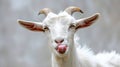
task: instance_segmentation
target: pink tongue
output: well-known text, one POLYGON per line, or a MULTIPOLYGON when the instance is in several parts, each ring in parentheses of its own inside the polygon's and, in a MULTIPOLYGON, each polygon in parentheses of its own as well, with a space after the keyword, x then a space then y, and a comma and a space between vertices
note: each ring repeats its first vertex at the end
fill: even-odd
POLYGON ((67 48, 67 46, 65 45, 60 45, 57 47, 57 51, 62 54, 64 54, 67 48))

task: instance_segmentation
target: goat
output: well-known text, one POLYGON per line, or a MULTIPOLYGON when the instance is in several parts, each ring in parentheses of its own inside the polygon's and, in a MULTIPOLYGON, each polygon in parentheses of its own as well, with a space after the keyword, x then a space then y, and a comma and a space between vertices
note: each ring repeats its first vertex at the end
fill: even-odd
POLYGON ((62 12, 61 12, 58 14, 53 13, 49 8, 45 8, 39 11, 39 14, 45 14, 46 18, 44 19, 42 23, 30 21, 20 20, 18 20, 19 24, 23 26, 23 27, 28 29, 32 31, 44 32, 48 37, 49 41, 48 39, 49 42, 48 42, 51 52, 52 67, 120 67, 120 55, 118 54, 114 51, 110 53, 104 52, 106 53, 99 53, 95 55, 89 48, 84 47, 80 47, 76 46, 74 39, 74 35, 76 31, 82 28, 83 28, 87 27, 91 25, 98 19, 100 14, 98 13, 96 13, 89 17, 85 18, 84 18, 77 20, 71 15, 75 12, 79 12, 83 13, 83 11, 78 7, 76 7, 72 6, 67 8, 62 12))

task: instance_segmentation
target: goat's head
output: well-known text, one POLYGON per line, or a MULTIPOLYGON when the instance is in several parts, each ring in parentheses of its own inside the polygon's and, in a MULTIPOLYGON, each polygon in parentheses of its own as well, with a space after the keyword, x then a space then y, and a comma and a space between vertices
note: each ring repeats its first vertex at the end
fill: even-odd
POLYGON ((53 53, 57 56, 64 57, 62 56, 68 55, 68 54, 71 50, 73 46, 74 42, 73 40, 74 36, 74 34, 78 29, 90 26, 99 16, 99 13, 97 13, 89 17, 85 18, 84 18, 77 20, 73 17, 71 15, 75 12, 79 12, 83 13, 81 9, 80 11, 80 8, 76 7, 67 7, 69 8, 65 9, 66 10, 58 14, 53 14, 55 13, 51 12, 51 10, 47 8, 42 9, 39 13, 40 14, 45 14, 46 16, 46 17, 42 23, 39 23, 30 21, 18 20, 18 21, 20 24, 21 25, 26 28, 32 31, 38 31, 43 32, 47 34, 49 39, 49 45, 53 53))

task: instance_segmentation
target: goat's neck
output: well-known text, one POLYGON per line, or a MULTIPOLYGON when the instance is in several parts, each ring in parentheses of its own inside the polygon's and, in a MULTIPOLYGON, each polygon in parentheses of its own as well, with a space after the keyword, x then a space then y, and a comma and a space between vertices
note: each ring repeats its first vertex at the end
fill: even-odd
POLYGON ((78 64, 79 66, 78 60, 77 53, 76 55, 76 50, 75 46, 71 47, 72 50, 69 52, 69 55, 63 58, 55 56, 56 55, 52 54, 52 67, 79 67, 78 64))

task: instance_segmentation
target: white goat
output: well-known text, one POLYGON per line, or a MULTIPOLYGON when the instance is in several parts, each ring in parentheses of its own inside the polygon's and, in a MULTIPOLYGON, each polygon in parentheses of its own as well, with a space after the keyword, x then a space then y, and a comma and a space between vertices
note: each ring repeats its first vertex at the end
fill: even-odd
POLYGON ((99 14, 100 13, 97 13, 89 17, 85 18, 84 18, 77 20, 71 16, 74 12, 79 12, 83 13, 81 9, 77 7, 68 7, 65 11, 61 12, 58 14, 54 14, 50 9, 46 8, 42 9, 39 13, 40 14, 45 14, 46 16, 46 17, 42 23, 39 23, 30 21, 18 20, 19 23, 24 27, 32 31, 38 31, 46 33, 48 35, 49 47, 51 48, 52 62, 52 67, 120 67, 120 55, 115 52, 107 53, 100 53, 96 55, 91 51, 87 48, 82 48, 75 45, 74 38, 74 34, 78 29, 90 26, 97 18, 98 20, 99 14))

